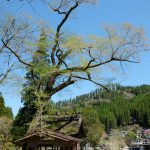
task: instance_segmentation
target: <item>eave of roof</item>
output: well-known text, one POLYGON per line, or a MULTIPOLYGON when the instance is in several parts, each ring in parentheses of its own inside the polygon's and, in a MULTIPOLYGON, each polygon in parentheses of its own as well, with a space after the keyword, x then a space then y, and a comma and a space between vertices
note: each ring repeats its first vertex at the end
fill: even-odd
POLYGON ((16 144, 24 141, 32 137, 36 136, 40 137, 40 134, 41 134, 41 137, 44 137, 46 135, 50 137, 59 139, 67 142, 70 141, 82 142, 82 140, 71 136, 65 135, 61 133, 60 133, 49 131, 45 132, 43 133, 45 134, 43 134, 39 133, 39 132, 26 136, 15 141, 16 144))

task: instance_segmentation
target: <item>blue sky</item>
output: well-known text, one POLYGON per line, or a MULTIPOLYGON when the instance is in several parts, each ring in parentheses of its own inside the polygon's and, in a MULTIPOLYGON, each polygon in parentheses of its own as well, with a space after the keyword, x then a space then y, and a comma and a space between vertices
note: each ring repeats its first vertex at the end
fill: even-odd
MULTIPOLYGON (((70 20, 65 25, 64 30, 76 33, 82 35, 94 34, 98 35, 102 35, 103 33, 102 25, 107 24, 115 24, 115 25, 124 23, 128 22, 136 26, 144 27, 145 31, 147 37, 150 38, 150 10, 149 12, 150 0, 100 0, 99 4, 95 6, 85 5, 81 6, 72 16, 70 20)), ((117 82, 118 82, 124 85, 131 85, 150 84, 150 52, 146 52, 148 53, 142 54, 140 64, 132 64, 125 68, 125 74, 120 77, 119 75, 117 82)), ((32 16, 37 19, 44 20, 54 26, 57 24, 58 20, 54 14, 49 15, 49 11, 44 9, 37 3, 36 6, 33 6, 35 10, 30 7, 25 7, 15 4, 11 3, 9 6, 4 3, 0 8, 0 12, 4 14, 10 12, 16 15, 23 13, 23 12, 27 14, 32 16)), ((86 82, 81 82, 77 84, 68 88, 62 92, 57 94, 53 98, 54 101, 66 99, 85 93, 86 93, 98 87, 90 83, 86 82)), ((20 94, 16 91, 19 90, 3 85, 0 90, 2 91, 7 105, 12 107, 14 114, 16 114, 18 110, 22 105, 20 101, 20 94)))

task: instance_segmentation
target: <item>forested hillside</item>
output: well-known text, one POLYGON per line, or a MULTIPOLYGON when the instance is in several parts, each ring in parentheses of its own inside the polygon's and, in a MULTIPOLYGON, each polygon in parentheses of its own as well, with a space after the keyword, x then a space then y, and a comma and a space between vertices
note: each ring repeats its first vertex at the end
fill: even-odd
POLYGON ((91 92, 91 93, 75 97, 76 98, 64 101, 59 101, 56 105, 58 109, 68 109, 72 107, 72 105, 75 110, 80 111, 85 107, 92 107, 92 109, 96 111, 99 117, 99 120, 105 125, 105 129, 109 132, 111 128, 116 128, 120 126, 124 126, 130 124, 136 123, 140 125, 145 127, 149 127, 150 125, 150 86, 148 85, 136 86, 135 87, 129 86, 123 86, 116 84, 108 86, 109 92, 104 91, 102 88, 96 90, 91 92))

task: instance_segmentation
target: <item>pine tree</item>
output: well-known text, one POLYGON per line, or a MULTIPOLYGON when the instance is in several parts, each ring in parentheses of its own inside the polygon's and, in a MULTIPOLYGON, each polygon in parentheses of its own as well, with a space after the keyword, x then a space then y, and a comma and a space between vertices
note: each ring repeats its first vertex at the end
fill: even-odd
MULTIPOLYGON (((39 100, 39 98, 45 98, 45 95, 42 93, 40 87, 38 90, 37 86, 38 85, 37 83, 38 81, 42 83, 43 81, 44 83, 44 71, 49 61, 47 52, 46 35, 45 31, 43 30, 42 29, 39 41, 37 43, 37 49, 34 53, 33 55, 33 59, 31 63, 35 65, 35 68, 33 68, 37 71, 34 71, 34 78, 33 80, 32 68, 30 71, 30 68, 27 68, 28 71, 25 78, 26 78, 26 82, 24 85, 24 87, 22 93, 22 101, 24 105, 25 106, 21 108, 18 113, 13 124, 13 127, 12 132, 15 140, 24 135, 27 131, 29 127, 30 122, 33 120, 33 116, 34 117, 37 110, 36 105, 37 100, 39 100), (39 79, 37 80, 35 79, 39 79), (35 90, 36 88, 37 90, 35 90)), ((42 86, 41 87, 42 89, 42 86)))
MULTIPOLYGON (((48 69, 49 58, 48 60, 49 55, 47 53, 46 32, 45 34, 45 32, 43 29, 41 32, 40 38, 37 44, 37 50, 35 51, 32 59, 33 59, 31 63, 35 65, 34 72, 34 76, 32 70, 32 69, 27 71, 29 72, 26 74, 26 78, 27 82, 24 84, 24 88, 22 94, 22 100, 26 106, 27 104, 28 106, 34 104, 32 103, 40 97, 38 97, 39 95, 37 94, 44 90, 41 88, 45 88, 44 84, 46 79, 45 78, 45 72, 46 68, 48 69), (40 82, 40 86, 38 89, 37 85, 38 87, 40 82), (36 88, 36 92, 35 90, 36 88)), ((44 98, 44 94, 43 92, 43 96, 44 98)))
POLYGON ((12 108, 10 107, 6 107, 5 110, 5 115, 3 116, 13 119, 13 115, 12 108))

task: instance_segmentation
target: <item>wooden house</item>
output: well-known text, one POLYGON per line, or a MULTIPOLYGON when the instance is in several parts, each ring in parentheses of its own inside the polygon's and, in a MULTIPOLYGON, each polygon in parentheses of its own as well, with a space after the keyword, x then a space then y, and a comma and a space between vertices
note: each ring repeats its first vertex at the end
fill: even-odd
POLYGON ((82 119, 79 117, 75 117, 69 116, 71 117, 64 117, 58 118, 54 117, 54 118, 50 123, 50 121, 47 123, 51 125, 47 127, 49 128, 42 128, 39 125, 39 119, 37 123, 30 127, 26 135, 16 141, 15 142, 18 148, 20 150, 19 148, 22 148, 22 150, 79 150, 80 148, 80 143, 83 141, 80 139, 82 134, 84 133, 81 133, 82 128, 81 123, 82 125, 82 119), (55 124, 55 125, 52 124, 56 123, 55 124))
POLYGON ((79 150, 80 148, 80 143, 83 141, 79 139, 71 136, 60 133, 48 131, 49 130, 47 130, 40 132, 38 131, 30 135, 28 135, 20 139, 15 142, 18 148, 22 147, 22 150, 79 150))

